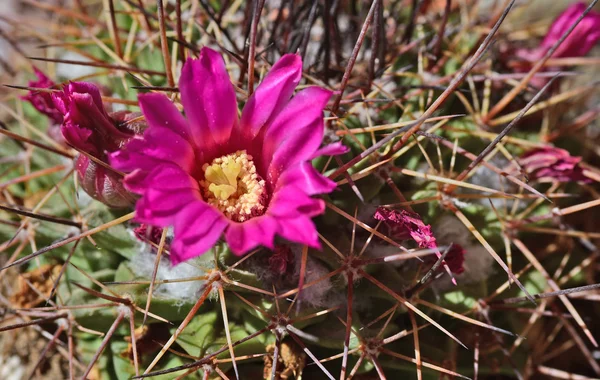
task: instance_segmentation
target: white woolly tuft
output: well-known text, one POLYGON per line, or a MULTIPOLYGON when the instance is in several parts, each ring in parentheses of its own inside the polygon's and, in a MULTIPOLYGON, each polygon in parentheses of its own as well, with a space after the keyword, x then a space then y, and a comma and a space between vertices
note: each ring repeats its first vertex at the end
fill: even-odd
POLYGON ((439 244, 448 244, 453 243, 458 244, 464 247, 472 242, 472 234, 454 215, 443 215, 435 221, 435 225, 432 225, 432 230, 439 244))
MULTIPOLYGON (((90 66, 80 65, 75 65, 64 63, 56 63, 56 72, 57 76, 72 80, 74 79, 91 75, 97 72, 98 68, 90 66)), ((60 57, 60 59, 65 60, 70 60, 83 61, 87 60, 87 58, 77 53, 69 51, 65 51, 60 57)))
MULTIPOLYGON (((333 286, 330 279, 326 279, 306 288, 302 289, 299 301, 305 302, 313 306, 317 307, 326 305, 329 293, 333 286)), ((307 256, 306 269, 304 283, 305 284, 309 283, 323 277, 329 273, 329 270, 322 264, 318 261, 312 258, 310 254, 307 256)), ((302 259, 302 248, 299 246, 292 246, 292 251, 295 256, 295 266, 294 277, 299 279, 302 259)))
MULTIPOLYGON (((189 281, 164 284, 157 284, 154 289, 154 294, 161 297, 185 301, 196 297, 206 281, 196 280, 194 281, 189 281)), ((164 256, 161 260, 157 271, 156 280, 171 280, 202 276, 206 274, 203 270, 187 262, 182 263, 176 266, 172 266, 164 256)), ((135 274, 149 279, 152 277, 156 255, 148 249, 141 249, 137 255, 132 258, 130 267, 135 274)))
POLYGON ((7 380, 19 380, 24 377, 25 373, 25 367, 21 360, 18 356, 10 356, 8 357, 0 356, 0 378, 7 380))
POLYGON ((374 197, 371 201, 364 203, 359 209, 357 215, 357 219, 369 225, 373 223, 374 219, 373 217, 377 209, 381 203, 379 197, 374 197))
POLYGON ((461 274, 457 276, 457 282, 466 284, 477 283, 486 280, 494 271, 493 263, 495 262, 493 257, 489 253, 482 245, 475 245, 462 246, 465 250, 465 258, 464 267, 465 271, 461 274))
POLYGON ((78 190, 76 196, 78 206, 81 208, 84 208, 88 206, 92 203, 93 199, 94 198, 90 197, 79 185, 78 190))

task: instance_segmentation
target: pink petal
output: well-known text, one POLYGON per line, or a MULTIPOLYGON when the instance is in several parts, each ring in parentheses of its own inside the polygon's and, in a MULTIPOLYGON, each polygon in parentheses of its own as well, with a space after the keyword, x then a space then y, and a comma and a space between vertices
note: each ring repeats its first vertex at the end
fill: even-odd
POLYGON ((158 166, 168 164, 167 162, 137 153, 137 151, 142 149, 143 140, 137 139, 132 139, 128 144, 128 149, 114 152, 109 155, 109 161, 112 167, 118 170, 125 171, 132 171, 138 174, 135 180, 140 180, 144 176, 148 175, 148 173, 158 166))
POLYGON ((321 144, 324 132, 323 110, 332 93, 318 87, 310 87, 297 93, 270 125, 264 138, 263 153, 263 165, 268 165, 267 179, 274 184, 283 169, 296 163, 309 159, 315 152, 321 144))
POLYGON ((305 161, 298 164, 292 168, 284 171, 277 184, 277 187, 284 186, 295 186, 302 189, 306 194, 311 195, 329 193, 334 190, 337 186, 335 182, 322 175, 312 166, 310 162, 305 161))
POLYGON ((201 199, 199 192, 189 188, 185 189, 171 190, 148 189, 140 200, 136 204, 136 214, 135 218, 138 222, 151 224, 157 226, 165 227, 172 224, 180 212, 191 203, 201 199))
MULTIPOLYGON (((573 57, 582 56, 588 53, 600 39, 600 13, 591 10, 582 20, 561 45, 557 48, 552 57, 573 57)), ((567 31, 588 6, 584 3, 580 2, 570 6, 561 14, 556 18, 539 47, 533 50, 533 59, 536 53, 539 56, 544 55, 554 43, 559 40, 563 33, 567 31)))
POLYGON ((242 114, 240 125, 243 133, 252 138, 259 134, 260 130, 272 120, 288 102, 295 88, 301 79, 302 73, 302 61, 300 56, 295 54, 286 54, 274 65, 245 105, 242 114))
POLYGON ((68 143, 81 150, 100 158, 104 158, 104 152, 118 150, 120 146, 131 138, 131 134, 125 133, 116 128, 113 121, 106 112, 103 106, 99 88, 92 84, 84 82, 70 82, 62 92, 52 92, 52 99, 57 109, 64 115, 64 119, 61 130, 68 143), (86 129, 91 132, 77 131, 79 129, 86 129))
POLYGON ((288 240, 309 246, 318 249, 322 248, 321 247, 316 229, 314 224, 310 218, 302 216, 297 218, 287 219, 282 219, 278 220, 280 227, 279 234, 288 240))
POLYGON ((345 146, 340 142, 336 142, 325 146, 316 151, 312 157, 310 158, 311 160, 318 157, 323 156, 335 156, 344 154, 348 152, 349 148, 345 146))
POLYGON ((274 250, 274 237, 278 230, 278 225, 277 220, 269 215, 259 216, 242 223, 231 223, 227 229, 225 237, 228 244, 233 253, 237 255, 241 255, 258 246, 264 246, 274 250))
POLYGON ((171 262, 175 265, 181 262, 201 255, 205 253, 214 246, 224 230, 230 222, 218 211, 211 206, 201 201, 196 201, 185 208, 178 214, 174 224, 175 226, 174 237, 171 247, 171 262))
MULTIPOLYGON (((31 104, 36 110, 50 118, 54 124, 60 125, 63 120, 63 115, 56 107, 53 102, 51 94, 46 92, 30 91, 25 96, 21 96, 20 98, 31 103, 31 104)), ((41 71, 34 66, 34 72, 38 79, 38 80, 28 82, 29 87, 40 88, 53 88, 56 84, 51 80, 41 71)))
POLYGON ((267 213, 276 217, 293 218, 304 215, 311 217, 323 213, 324 209, 324 203, 322 200, 310 197, 301 189, 293 186, 289 186, 281 189, 275 193, 270 203, 267 213))
POLYGON ((125 184, 126 188, 137 193, 143 194, 142 198, 136 203, 136 219, 142 222, 164 227, 173 223, 177 214, 189 204, 197 201, 201 199, 198 183, 190 176, 180 168, 174 165, 159 165, 147 175, 140 176, 137 171, 125 177, 125 184))
POLYGON ((214 143, 220 146, 226 144, 231 134, 232 129, 237 122, 237 103, 234 88, 231 82, 223 60, 220 54, 209 48, 203 47, 198 59, 189 59, 184 65, 179 83, 181 98, 192 132, 193 137, 198 147, 209 147, 214 143))
POLYGON ((82 128, 78 125, 71 123, 63 124, 60 126, 62 135, 67 142, 71 145, 81 150, 89 153, 95 155, 99 155, 99 153, 95 146, 89 141, 94 132, 90 129, 82 128))
POLYGON ((137 170, 127 175, 124 180, 125 185, 128 190, 136 193, 141 194, 149 188, 161 189, 168 190, 173 189, 190 188, 198 190, 199 186, 197 181, 179 167, 175 165, 164 164, 160 164, 150 171, 137 170))
POLYGON ((121 150, 116 152, 111 155, 111 164, 120 170, 128 172, 137 169, 150 170, 162 163, 172 163, 178 165, 186 171, 191 172, 196 163, 196 159, 194 151, 191 145, 183 137, 172 130, 164 127, 155 125, 148 128, 145 132, 143 138, 134 138, 121 150))
POLYGON ((65 91, 76 97, 83 95, 86 97, 89 95, 93 101, 93 105, 105 115, 107 116, 106 112, 103 105, 101 94, 99 88, 95 85, 91 83, 87 82, 71 82, 66 86, 65 91))
POLYGON ((141 94, 138 97, 140 107, 150 128, 155 127, 164 127, 169 129, 189 141, 192 141, 190 129, 186 120, 174 104, 170 101, 168 97, 163 94, 153 93, 141 94))

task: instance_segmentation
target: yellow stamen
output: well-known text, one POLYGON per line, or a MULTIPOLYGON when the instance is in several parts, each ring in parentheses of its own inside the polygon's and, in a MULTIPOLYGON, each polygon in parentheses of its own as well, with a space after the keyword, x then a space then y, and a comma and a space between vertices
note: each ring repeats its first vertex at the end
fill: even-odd
POLYGON ((203 164, 204 178, 200 183, 206 202, 218 208, 230 219, 240 222, 247 220, 252 217, 263 213, 265 208, 266 192, 265 181, 256 173, 256 169, 251 156, 244 151, 238 151, 215 159, 211 163, 203 164))

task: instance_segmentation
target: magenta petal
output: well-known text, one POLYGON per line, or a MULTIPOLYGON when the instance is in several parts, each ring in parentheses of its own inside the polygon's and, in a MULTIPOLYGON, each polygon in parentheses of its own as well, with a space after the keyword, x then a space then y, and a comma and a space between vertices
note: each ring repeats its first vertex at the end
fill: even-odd
POLYGON ((52 98, 56 107, 64 116, 64 121, 61 127, 63 135, 69 144, 98 158, 103 159, 105 150, 111 152, 119 149, 122 144, 129 140, 133 136, 119 130, 104 109, 99 89, 94 84, 83 82, 72 82, 61 92, 52 93, 52 98), (85 129, 92 132, 77 131, 75 129, 85 129))
MULTIPOLYGON (((582 20, 562 44, 557 48, 552 57, 576 57, 585 55, 591 50, 600 39, 600 13, 595 11, 591 11, 582 20)), ((587 6, 584 2, 580 2, 570 6, 556 18, 539 47, 533 51, 533 58, 537 53, 538 57, 546 53, 553 44, 560 39, 563 33, 566 32, 577 19, 585 10, 587 6)))
POLYGON ((337 186, 335 182, 320 174, 310 163, 305 161, 298 164, 294 167, 284 171, 277 184, 277 187, 284 186, 295 186, 302 189, 306 194, 311 195, 329 193, 334 190, 337 186))
POLYGON ((268 209, 268 214, 278 217, 293 218, 303 215, 312 217, 321 214, 324 210, 324 204, 322 200, 310 197, 302 189, 292 186, 288 186, 282 188, 274 194, 268 209))
POLYGON ((198 59, 188 59, 184 65, 179 83, 181 98, 188 120, 189 119, 193 137, 198 147, 210 147, 213 142, 219 145, 226 144, 231 134, 232 129, 237 122, 237 103, 234 88, 231 82, 223 60, 220 54, 213 50, 205 47, 201 51, 198 59))
POLYGON ((345 146, 340 142, 337 142, 330 144, 318 149, 310 159, 313 159, 322 156, 335 156, 344 154, 348 152, 349 148, 345 146))
POLYGON ((138 194, 142 194, 146 189, 151 188, 168 190, 173 189, 192 188, 199 192, 199 186, 197 181, 179 167, 175 165, 162 164, 157 166, 151 171, 136 170, 125 177, 124 182, 127 189, 138 194))
POLYGON ((104 109, 101 94, 99 88, 95 85, 91 83, 87 82, 71 82, 66 86, 65 91, 69 93, 74 96, 83 95, 90 96, 95 107, 107 117, 106 111, 104 109))
POLYGON ((132 139, 122 150, 118 151, 111 155, 111 163, 120 170, 128 172, 137 169, 150 170, 160 163, 172 163, 178 165, 186 171, 190 172, 195 164, 195 154, 191 145, 181 136, 170 129, 164 127, 152 126, 144 132, 143 139, 137 138, 132 139))
POLYGON ((241 122, 242 133, 247 134, 252 138, 259 134, 260 130, 274 118, 288 102, 295 88, 301 79, 302 73, 302 61, 300 56, 295 54, 286 54, 274 65, 245 105, 242 113, 241 122))
POLYGON ((144 140, 135 138, 130 141, 123 150, 114 152, 109 155, 109 162, 115 169, 127 172, 130 171, 136 171, 140 173, 144 173, 146 175, 155 168, 160 165, 169 164, 161 160, 138 153, 143 150, 144 144, 144 140))
POLYGON ((268 179, 274 183, 283 169, 296 163, 309 159, 315 152, 321 144, 324 132, 323 110, 331 95, 330 91, 315 87, 310 87, 297 93, 282 111, 269 126, 264 138, 263 151, 263 165, 270 163, 268 170, 268 179))
POLYGON ((306 160, 311 157, 319 146, 322 140, 324 124, 322 118, 305 128, 296 131, 290 132, 289 136, 277 149, 267 170, 267 180, 272 184, 277 182, 280 175, 286 168, 298 163, 306 160))
POLYGON ((88 152, 94 155, 99 155, 99 152, 92 142, 89 141, 93 134, 93 130, 82 128, 78 125, 70 123, 65 123, 60 126, 62 135, 67 142, 71 145, 83 151, 88 152))
POLYGON ((212 207, 202 201, 196 201, 182 210, 175 221, 174 239, 171 245, 171 261, 174 265, 186 260, 199 256, 205 253, 214 246, 224 230, 230 222, 219 212, 212 207))
POLYGON ((276 219, 268 215, 254 218, 242 223, 231 223, 227 229, 225 237, 229 247, 235 255, 241 255, 258 246, 264 246, 274 250, 274 237, 278 230, 278 224, 276 219))
POLYGON ((191 136, 190 129, 186 120, 173 103, 164 94, 152 93, 147 94, 140 94, 138 97, 139 104, 147 122, 150 127, 162 127, 167 128, 189 141, 193 141, 190 136, 191 136))
MULTIPOLYGON (((53 102, 51 93, 34 91, 32 90, 26 95, 21 97, 22 100, 29 101, 36 110, 50 118, 54 124, 60 125, 63 120, 63 115, 55 106, 53 102)), ((55 83, 51 80, 40 70, 34 67, 34 72, 38 79, 39 80, 28 82, 29 87, 38 88, 51 88, 55 86, 55 83)))
POLYGON ((151 224, 163 227, 173 224, 178 213, 191 203, 200 200, 199 193, 190 188, 177 190, 167 190, 149 189, 145 192, 143 197, 136 203, 136 219, 138 222, 151 224))
POLYGON ((321 199, 316 199, 310 198, 314 201, 306 205, 302 206, 298 209, 301 213, 303 215, 310 217, 315 217, 324 213, 326 208, 325 201, 321 199))
POLYGON ((136 170, 131 173, 127 174, 123 181, 125 188, 130 191, 137 194, 143 194, 143 193, 147 187, 148 176, 149 172, 141 170, 136 170))
POLYGON ((317 231, 314 224, 310 218, 303 216, 291 219, 282 219, 278 220, 280 227, 279 234, 287 240, 310 246, 317 249, 321 248, 317 231))

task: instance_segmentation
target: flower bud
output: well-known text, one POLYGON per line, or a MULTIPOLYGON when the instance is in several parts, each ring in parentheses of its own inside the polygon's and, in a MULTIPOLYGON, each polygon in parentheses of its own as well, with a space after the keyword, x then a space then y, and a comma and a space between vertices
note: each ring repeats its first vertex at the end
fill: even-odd
POLYGON ((584 175, 583 170, 579 164, 581 157, 571 156, 568 151, 562 149, 551 147, 544 147, 531 150, 520 157, 519 163, 528 175, 530 180, 548 179, 560 182, 568 182, 575 181, 590 182, 590 179, 584 175))
POLYGON ((95 162, 87 156, 80 154, 75 158, 75 169, 77 173, 79 184, 88 195, 110 207, 117 208, 123 208, 131 206, 135 203, 136 197, 127 191, 122 184, 122 176, 111 169, 103 166, 95 162))
POLYGON ((121 111, 108 114, 104 108, 99 89, 93 84, 82 82, 72 82, 64 88, 63 92, 52 94, 52 98, 56 109, 60 111, 64 119, 61 126, 61 132, 68 144, 80 152, 76 160, 75 168, 82 188, 92 197, 111 207, 119 208, 131 206, 135 201, 136 197, 127 191, 122 184, 122 175, 111 168, 107 164, 103 165, 97 161, 107 162, 108 154, 119 150, 134 136, 141 133, 145 128, 145 122, 139 119, 140 114, 132 113, 128 111, 121 111))
MULTIPOLYGON (((587 54, 595 45, 600 39, 600 12, 590 11, 580 22, 566 39, 551 56, 554 58, 579 57, 587 54)), ((516 54, 530 61, 535 61, 540 59, 561 37, 574 23, 585 10, 587 7, 586 3, 580 2, 570 6, 554 20, 545 37, 541 44, 537 48, 530 50, 523 50, 516 54)))

